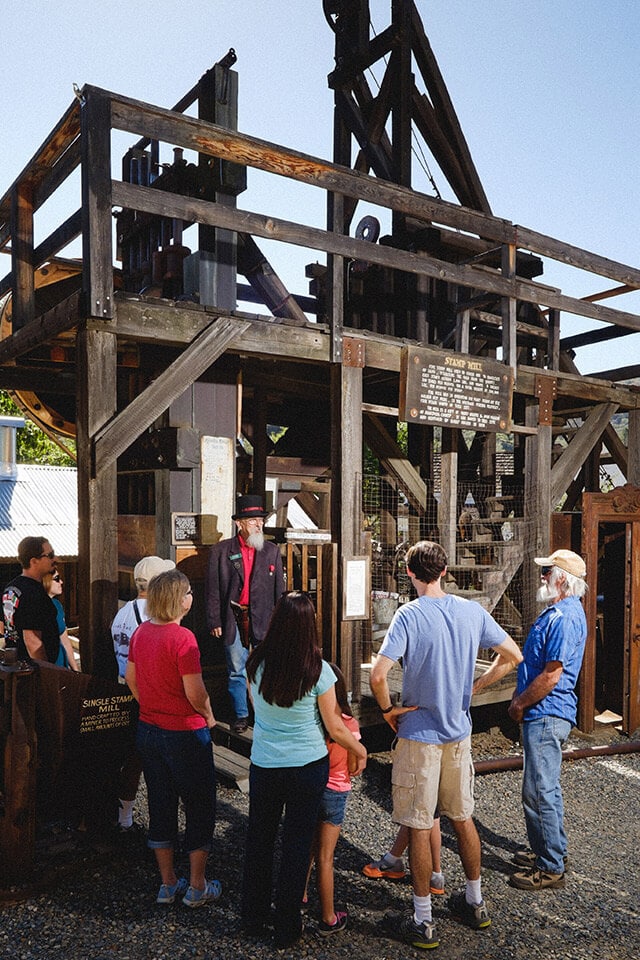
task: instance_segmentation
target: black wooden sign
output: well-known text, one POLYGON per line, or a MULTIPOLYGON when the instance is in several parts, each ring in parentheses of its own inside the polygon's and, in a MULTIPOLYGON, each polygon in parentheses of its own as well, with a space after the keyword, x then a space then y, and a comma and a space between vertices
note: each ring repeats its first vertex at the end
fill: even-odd
POLYGON ((507 431, 510 425, 513 389, 513 375, 511 369, 498 361, 481 357, 427 348, 407 347, 402 350, 401 366, 399 412, 400 419, 409 423, 427 424, 481 431, 507 431))

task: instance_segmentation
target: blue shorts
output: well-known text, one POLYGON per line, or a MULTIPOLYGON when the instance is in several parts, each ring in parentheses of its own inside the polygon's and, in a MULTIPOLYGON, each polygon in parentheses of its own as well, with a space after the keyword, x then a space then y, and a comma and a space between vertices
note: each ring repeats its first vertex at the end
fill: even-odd
POLYGON ((347 798, 350 791, 336 791, 326 787, 325 788, 322 799, 318 818, 319 822, 324 823, 341 826, 344 820, 347 798))

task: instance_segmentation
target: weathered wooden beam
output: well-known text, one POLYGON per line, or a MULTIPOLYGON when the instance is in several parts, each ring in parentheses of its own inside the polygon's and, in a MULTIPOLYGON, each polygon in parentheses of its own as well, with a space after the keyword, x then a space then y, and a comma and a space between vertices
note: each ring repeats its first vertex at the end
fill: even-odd
POLYGON ((600 442, 605 428, 613 415, 618 409, 618 405, 611 403, 595 406, 587 417, 580 430, 576 433, 551 469, 550 478, 550 504, 552 510, 557 505, 570 483, 581 468, 596 444, 600 442))
POLYGON ((98 91, 83 103, 81 112, 82 198, 82 231, 83 271, 82 275, 83 305, 86 316, 109 321, 113 315, 113 291, 112 208, 110 169, 111 122, 110 101, 106 95, 98 91))
POLYGON ((548 286, 516 278, 506 278, 496 271, 481 270, 473 265, 456 265, 419 253, 413 253, 352 238, 339 234, 247 211, 230 209, 214 203, 141 186, 112 181, 113 204, 162 216, 179 218, 191 223, 198 222, 324 251, 332 254, 377 264, 420 275, 425 275, 448 282, 490 291, 498 295, 561 309, 567 312, 640 330, 640 316, 594 304, 560 294, 548 286))
POLYGON ((227 317, 212 324, 196 338, 182 354, 119 414, 95 435, 95 471, 97 476, 117 459, 120 454, 169 407, 171 403, 175 400, 211 366, 227 348, 232 339, 241 337, 248 324, 227 317))
POLYGON ((58 395, 75 396, 76 391, 75 382, 75 365, 66 364, 62 367, 55 367, 29 364, 22 366, 11 365, 7 366, 0 366, 0 390, 32 391, 42 385, 46 385, 46 391, 58 395))
POLYGON ((78 323, 79 311, 80 293, 77 291, 23 328, 0 342, 0 365, 4 364, 29 351, 48 342, 62 332, 72 329, 78 323))
POLYGON ((620 407, 626 409, 633 409, 640 408, 640 392, 628 388, 623 385, 600 380, 562 371, 547 371, 537 368, 520 365, 518 369, 517 380, 514 388, 516 392, 530 396, 535 396, 535 378, 539 376, 551 376, 557 380, 557 395, 585 400, 591 403, 608 402, 615 402, 620 407))
POLYGON ((63 160, 67 151, 80 133, 79 102, 74 101, 44 142, 39 148, 13 184, 0 200, 0 249, 4 246, 11 232, 10 219, 12 196, 20 183, 27 182, 31 185, 36 210, 48 195, 45 190, 43 195, 39 194, 40 185, 47 181, 56 164, 63 160))
MULTIPOLYGON (((215 319, 229 318, 247 323, 243 334, 231 340, 228 349, 234 353, 243 352, 253 356, 276 357, 324 362, 328 362, 330 343, 325 325, 309 324, 305 327, 283 323, 273 323, 271 317, 245 314, 241 312, 230 313, 209 308, 205 309, 196 305, 162 301, 154 302, 135 299, 123 299, 120 295, 117 299, 117 330, 119 337, 135 341, 175 346, 186 346, 215 319)), ((0 345, 0 363, 2 358, 0 345)))
POLYGON ((455 152, 462 168, 466 184, 466 190, 471 199, 473 207, 490 214, 490 205, 483 188, 446 85, 426 34, 422 19, 414 2, 411 6, 412 28, 412 46, 417 65, 423 77, 439 120, 440 126, 448 131, 450 140, 455 144, 455 152))
POLYGON ((34 319, 35 306, 34 265, 33 259, 34 249, 34 235, 32 185, 23 181, 17 185, 12 197, 11 214, 11 232, 12 238, 11 257, 13 281, 12 322, 15 331, 27 325, 34 319))

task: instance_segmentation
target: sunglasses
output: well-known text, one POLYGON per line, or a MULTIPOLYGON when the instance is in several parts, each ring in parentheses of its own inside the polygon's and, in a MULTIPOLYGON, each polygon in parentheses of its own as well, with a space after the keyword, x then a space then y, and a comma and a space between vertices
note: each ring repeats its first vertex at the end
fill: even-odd
POLYGON ((62 579, 60 575, 58 574, 57 574, 52 577, 52 579, 53 581, 58 582, 62 582, 62 579))
POLYGON ((551 572, 553 568, 552 566, 542 566, 541 569, 541 576, 543 577, 548 576, 551 572))
POLYGON ((53 550, 47 553, 42 553, 39 558, 41 559, 46 557, 47 558, 51 560, 55 558, 56 554, 53 550))

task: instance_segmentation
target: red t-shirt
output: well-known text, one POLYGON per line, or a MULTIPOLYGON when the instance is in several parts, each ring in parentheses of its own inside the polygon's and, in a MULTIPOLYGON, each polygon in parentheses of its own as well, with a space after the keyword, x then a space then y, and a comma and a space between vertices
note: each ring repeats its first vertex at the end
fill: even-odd
POLYGON ((129 651, 129 661, 135 664, 136 682, 138 689, 141 721, 168 730, 194 730, 206 726, 206 719, 194 710, 186 696, 182 680, 183 675, 201 674, 200 655, 195 636, 190 630, 177 624, 156 624, 146 620, 132 634, 129 651))

